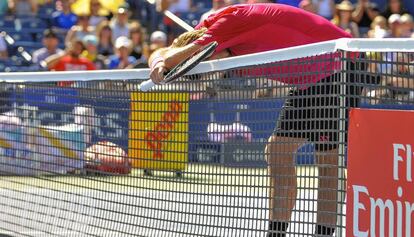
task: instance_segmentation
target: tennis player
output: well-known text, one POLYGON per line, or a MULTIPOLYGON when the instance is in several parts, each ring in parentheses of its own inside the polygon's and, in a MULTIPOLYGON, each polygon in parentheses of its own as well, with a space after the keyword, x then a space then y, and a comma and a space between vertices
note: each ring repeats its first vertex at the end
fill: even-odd
MULTIPOLYGON (((285 237, 297 194, 295 164, 293 155, 304 142, 309 141, 314 143, 317 154, 317 161, 319 165, 319 181, 317 225, 315 229, 315 236, 332 236, 335 230, 337 212, 336 208, 337 200, 337 161, 338 157, 337 142, 338 120, 339 112, 336 91, 331 82, 337 77, 326 72, 322 72, 309 78, 300 78, 300 72, 296 72, 296 78, 287 79, 282 82, 296 85, 296 89, 292 91, 282 111, 274 133, 269 139, 266 149, 266 155, 272 188, 270 195, 269 237, 285 237)), ((213 14, 198 25, 194 31, 185 33, 177 38, 170 47, 157 51, 150 57, 151 77, 154 83, 161 83, 164 73, 198 51, 204 46, 213 41, 218 42, 218 47, 212 57, 219 58, 242 55, 342 38, 348 38, 352 36, 319 16, 290 6, 277 4, 241 4, 227 7, 213 14)), ((359 89, 351 88, 347 93, 359 93, 359 89)), ((355 99, 347 102, 349 107, 356 104, 355 99)), ((317 66, 322 66, 320 61, 317 66)))

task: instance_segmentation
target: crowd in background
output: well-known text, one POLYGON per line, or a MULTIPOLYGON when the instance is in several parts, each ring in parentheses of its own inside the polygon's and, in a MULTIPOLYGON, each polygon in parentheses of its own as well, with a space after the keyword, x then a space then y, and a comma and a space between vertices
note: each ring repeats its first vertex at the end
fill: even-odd
MULTIPOLYGON (((136 68, 147 67, 147 61, 151 53, 155 50, 170 44, 174 37, 183 32, 181 28, 160 13, 167 9, 181 17, 185 18, 193 25, 206 18, 212 13, 225 6, 242 2, 252 3, 269 2, 265 0, 212 0, 211 5, 205 5, 201 7, 192 0, 158 0, 153 4, 143 0, 128 0, 117 5, 115 9, 106 9, 100 0, 90 0, 88 4, 79 5, 76 14, 73 0, 0 0, 0 14, 4 18, 20 16, 37 16, 40 8, 45 5, 52 6, 53 10, 49 16, 48 27, 42 33, 41 39, 43 46, 30 52, 30 59, 33 64, 44 70, 83 70, 136 68), (188 13, 192 12, 200 13, 191 16, 198 19, 189 19, 188 13)), ((383 38, 396 37, 413 37, 414 26, 413 17, 404 6, 401 0, 388 0, 387 6, 380 6, 369 0, 359 0, 354 4, 347 0, 336 2, 332 0, 278 0, 278 3, 289 4, 320 15, 330 20, 339 27, 349 32, 355 37, 383 38)), ((8 33, 3 31, 3 38, 0 37, 0 60, 7 60, 10 56, 4 36, 8 33)))

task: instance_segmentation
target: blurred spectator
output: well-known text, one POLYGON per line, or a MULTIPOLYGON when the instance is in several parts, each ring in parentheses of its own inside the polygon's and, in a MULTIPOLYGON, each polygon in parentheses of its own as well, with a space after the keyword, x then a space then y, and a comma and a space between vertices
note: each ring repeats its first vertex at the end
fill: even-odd
POLYGON ((204 21, 209 15, 222 8, 228 6, 232 4, 232 1, 230 0, 212 0, 212 8, 208 11, 203 14, 200 19, 200 22, 204 21))
POLYGON ((404 8, 402 1, 403 0, 388 0, 386 9, 385 10, 381 15, 388 19, 392 14, 399 14, 401 15, 407 13, 409 12, 404 8))
POLYGON ((129 10, 127 5, 121 5, 118 9, 116 16, 113 18, 110 24, 112 31, 112 38, 115 39, 122 36, 128 37, 129 35, 129 26, 128 22, 129 18, 129 10))
POLYGON ((389 17, 388 21, 390 29, 391 37, 395 38, 410 37, 411 37, 413 28, 413 20, 411 15, 405 13, 402 17, 400 14, 393 14, 389 17))
POLYGON ((0 15, 4 15, 8 13, 9 11, 9 1, 7 0, 0 0, 0 15))
POLYGON ((137 62, 135 58, 131 56, 130 55, 132 47, 132 43, 131 40, 124 36, 120 36, 122 37, 117 38, 115 42, 115 44, 116 54, 109 57, 109 62, 107 66, 108 69, 118 69, 133 68, 137 62))
POLYGON ((335 10, 335 4, 334 0, 316 0, 314 3, 314 4, 316 11, 317 14, 324 17, 324 18, 329 19, 329 20, 333 18, 335 10))
POLYGON ((101 2, 100 4, 99 0, 90 0, 90 5, 89 3, 90 8, 90 12, 89 25, 96 27, 97 26, 103 21, 107 18, 101 15, 100 16, 101 6, 101 2))
POLYGON ((67 44, 67 47, 64 53, 53 55, 45 59, 48 69, 56 71, 65 71, 86 70, 94 70, 96 69, 93 63, 89 60, 81 56, 82 52, 86 49, 82 41, 77 39, 67 44))
POLYGON ((2 35, 0 35, 0 59, 4 59, 3 60, 8 58, 7 44, 6 43, 2 35))
POLYGON ((402 36, 405 37, 411 37, 413 33, 413 27, 414 29, 413 22, 413 17, 409 14, 405 13, 407 14, 403 14, 401 17, 402 36))
POLYGON ((17 15, 26 15, 24 16, 32 15, 36 15, 38 10, 38 4, 37 0, 9 0, 9 8, 11 11, 13 13, 17 15))
POLYGON ((140 23, 138 22, 134 22, 130 24, 130 29, 129 34, 130 32, 129 38, 131 39, 133 47, 130 56, 132 56, 137 60, 143 63, 146 63, 149 56, 148 47, 148 46, 145 41, 145 36, 144 31, 140 23))
POLYGON ((402 22, 401 15, 397 14, 393 14, 388 18, 388 22, 390 30, 390 37, 395 38, 397 38, 404 37, 403 32, 404 34, 403 30, 404 28, 402 22))
POLYGON ((63 29, 68 30, 77 23, 77 17, 71 10, 71 0, 60 0, 60 2, 56 2, 56 8, 59 9, 52 14, 53 21, 53 25, 56 27, 63 29))
POLYGON ((153 10, 154 12, 155 10, 154 5, 148 2, 149 1, 135 0, 126 0, 127 5, 128 4, 130 12, 131 12, 130 18, 132 19, 139 20, 139 21, 146 20, 148 21, 151 16, 153 10))
POLYGON ((95 27, 89 25, 89 16, 87 15, 79 15, 77 18, 77 24, 72 27, 71 28, 68 32, 65 39, 65 43, 72 42, 75 38, 81 40, 87 35, 96 33, 95 32, 95 27))
POLYGON ((32 62, 35 64, 39 64, 43 61, 48 57, 52 55, 57 54, 63 53, 62 49, 58 48, 59 40, 57 35, 55 31, 51 29, 46 29, 43 33, 43 38, 42 42, 44 46, 44 47, 37 50, 33 52, 32 58, 32 62))
POLYGON ((85 47, 85 49, 81 55, 91 61, 95 65, 96 69, 104 69, 105 65, 103 56, 98 53, 98 47, 97 49, 98 44, 98 40, 96 36, 94 35, 86 35, 82 40, 85 47))
POLYGON ((376 4, 372 2, 369 1, 371 0, 358 0, 358 2, 352 15, 353 21, 357 23, 358 27, 359 27, 360 35, 363 36, 368 32, 371 24, 374 18, 379 15, 379 11, 376 4))
POLYGON ((170 0, 166 0, 170 3, 168 9, 168 10, 174 13, 184 13, 189 12, 191 11, 192 1, 190 0, 176 0, 172 1, 170 0))
MULTIPOLYGON (((72 42, 68 43, 65 52, 61 54, 56 54, 49 57, 45 59, 46 64, 48 69, 54 71, 68 71, 89 70, 95 70, 96 68, 94 64, 89 60, 85 58, 81 55, 85 48, 84 43, 80 40, 75 40, 72 42)), ((59 82, 58 85, 61 86, 69 86, 74 83, 70 81, 66 81, 64 82, 59 82)))
POLYGON ((371 24, 370 30, 368 32, 367 36, 370 38, 384 38, 388 37, 388 28, 387 19, 384 17, 380 15, 376 17, 375 17, 372 23, 371 24))
POLYGON ((149 55, 150 55, 155 51, 158 49, 165 47, 167 47, 167 36, 164 32, 160 31, 156 31, 152 33, 150 39, 150 44, 149 51, 150 49, 149 55))
POLYGON ((306 11, 316 14, 316 10, 315 6, 311 0, 302 0, 299 4, 299 8, 300 8, 306 11))
POLYGON ((98 26, 96 30, 96 34, 98 39, 98 53, 103 56, 107 57, 113 54, 114 54, 113 46, 112 31, 108 21, 103 21, 98 26))
POLYGON ((349 33, 355 38, 359 37, 359 32, 358 27, 356 23, 352 21, 352 13, 354 10, 354 8, 351 2, 347 0, 345 0, 338 4, 336 6, 336 13, 334 18, 332 21, 335 25, 339 27, 349 33))
POLYGON ((381 72, 380 85, 382 86, 369 91, 367 95, 376 99, 368 101, 372 104, 383 103, 395 103, 395 99, 399 100, 403 100, 412 99, 413 97, 412 91, 406 89, 414 89, 414 84, 412 80, 414 75, 414 71, 413 62, 414 64, 413 54, 407 53, 382 53, 381 63, 375 63, 376 67, 371 67, 374 71, 381 72))
POLYGON ((167 36, 164 32, 160 31, 156 31, 152 33, 150 37, 150 42, 151 44, 155 44, 159 47, 166 47, 167 45, 167 36))

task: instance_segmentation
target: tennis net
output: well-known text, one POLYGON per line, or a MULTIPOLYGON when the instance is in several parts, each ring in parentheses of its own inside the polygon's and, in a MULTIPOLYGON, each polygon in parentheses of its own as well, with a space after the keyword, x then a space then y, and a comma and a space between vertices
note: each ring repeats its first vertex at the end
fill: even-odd
POLYGON ((202 63, 175 83, 156 87, 148 92, 138 92, 138 86, 149 74, 148 69, 111 71, 15 73, 0 74, 0 207, 0 234, 15 236, 280 236, 313 236, 319 230, 318 236, 345 236, 345 194, 348 109, 352 107, 414 110, 414 41, 402 39, 378 40, 341 39, 322 43, 202 63))

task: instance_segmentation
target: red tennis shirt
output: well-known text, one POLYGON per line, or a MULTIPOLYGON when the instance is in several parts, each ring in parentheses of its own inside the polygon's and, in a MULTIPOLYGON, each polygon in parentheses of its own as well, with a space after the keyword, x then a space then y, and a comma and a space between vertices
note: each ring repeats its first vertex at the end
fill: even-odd
MULTIPOLYGON (((58 61, 54 67, 50 68, 51 70, 60 71, 68 71, 87 70, 96 70, 95 66, 92 62, 85 58, 74 58, 68 55, 63 57, 58 61)), ((59 86, 66 87, 70 86, 75 82, 69 81, 62 81, 57 83, 59 86)))
POLYGON ((57 62, 55 66, 51 68, 51 70, 60 71, 69 71, 88 70, 96 70, 95 66, 92 62, 85 58, 74 58, 70 56, 64 56, 57 62))
MULTIPOLYGON (((249 54, 325 41, 341 38, 350 38, 352 36, 322 17, 291 6, 280 4, 244 4, 229 6, 211 15, 197 26, 196 29, 203 27, 208 28, 207 32, 193 43, 197 44, 205 45, 213 41, 218 41, 217 53, 227 48, 233 56, 249 54)), ((303 84, 314 83, 331 74, 334 69, 340 65, 331 59, 332 55, 323 55, 304 59, 292 60, 297 63, 288 64, 274 68, 260 71, 263 73, 282 73, 289 76, 274 79, 292 84, 303 84), (298 76, 302 72, 307 72, 308 76, 298 76)))

